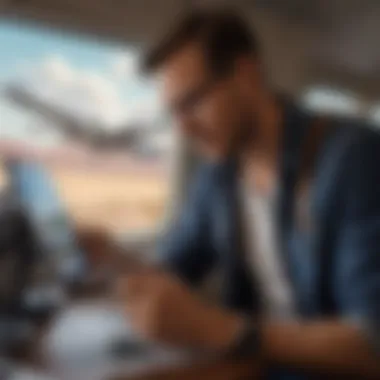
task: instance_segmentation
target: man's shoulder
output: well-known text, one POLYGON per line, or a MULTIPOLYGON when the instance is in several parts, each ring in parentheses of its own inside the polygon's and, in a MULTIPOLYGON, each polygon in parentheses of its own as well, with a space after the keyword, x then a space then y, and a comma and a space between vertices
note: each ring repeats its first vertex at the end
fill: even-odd
POLYGON ((332 126, 332 132, 329 136, 327 143, 330 148, 329 150, 332 154, 352 160, 369 158, 375 156, 380 157, 380 127, 378 127, 365 120, 345 118, 332 117, 327 119, 332 126))
POLYGON ((349 133, 354 135, 361 139, 373 138, 378 139, 380 138, 380 127, 379 127, 372 123, 367 120, 362 119, 358 118, 338 117, 331 117, 332 123, 338 127, 340 133, 349 133))
POLYGON ((380 129, 366 121, 354 119, 335 118, 331 120, 334 127, 326 143, 324 152, 320 158, 322 160, 321 173, 331 173, 322 176, 335 177, 334 183, 339 183, 345 187, 352 187, 359 186, 360 183, 377 181, 378 175, 378 164, 380 161, 380 129))

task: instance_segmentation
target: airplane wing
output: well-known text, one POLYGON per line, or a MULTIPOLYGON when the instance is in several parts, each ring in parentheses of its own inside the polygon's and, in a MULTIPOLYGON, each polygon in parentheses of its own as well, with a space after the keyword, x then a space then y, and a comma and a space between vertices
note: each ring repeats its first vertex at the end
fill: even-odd
POLYGON ((4 90, 2 94, 5 98, 18 106, 40 115, 51 122, 52 122, 51 126, 63 133, 66 137, 80 140, 84 138, 88 133, 77 119, 74 117, 63 111, 58 109, 57 107, 42 100, 21 86, 9 86, 4 90))
POLYGON ((62 133, 66 138, 83 144, 90 148, 98 150, 108 151, 119 150, 141 150, 146 144, 148 140, 162 132, 166 132, 170 124, 161 120, 146 122, 137 122, 121 125, 116 129, 111 130, 105 126, 94 123, 89 124, 77 118, 66 111, 62 110, 56 105, 42 99, 21 85, 11 85, 1 92, 3 96, 18 106, 36 113, 49 121, 48 126, 62 133))
POLYGON ((6 88, 2 93, 5 98, 17 105, 40 115, 51 122, 50 126, 61 132, 65 136, 69 139, 81 142, 93 147, 109 149, 113 148, 128 147, 135 142, 138 137, 139 133, 134 129, 129 126, 125 129, 115 132, 107 131, 105 127, 101 129, 99 125, 93 124, 89 125, 57 107, 57 106, 40 99, 29 91, 21 86, 17 86, 13 85, 6 88))

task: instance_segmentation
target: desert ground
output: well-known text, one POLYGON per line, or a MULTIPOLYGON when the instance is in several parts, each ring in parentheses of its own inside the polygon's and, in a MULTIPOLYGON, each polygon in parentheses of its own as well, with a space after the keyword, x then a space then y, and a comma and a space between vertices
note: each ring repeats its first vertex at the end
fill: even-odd
MULTIPOLYGON (((54 178, 58 190, 67 207, 68 211, 76 223, 90 225, 100 225, 116 233, 125 232, 130 232, 147 228, 153 228, 164 215, 168 197, 169 187, 168 174, 163 170, 154 168, 139 170, 135 167, 129 168, 120 168, 113 170, 97 169, 53 164, 55 165, 46 165, 54 178)), ((0 170, 0 184, 6 183, 6 175, 0 170)))

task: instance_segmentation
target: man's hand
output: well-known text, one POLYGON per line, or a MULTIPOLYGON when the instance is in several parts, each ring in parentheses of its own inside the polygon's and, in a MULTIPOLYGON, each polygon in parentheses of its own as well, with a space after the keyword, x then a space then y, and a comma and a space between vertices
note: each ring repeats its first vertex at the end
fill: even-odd
POLYGON ((194 294, 178 278, 162 273, 143 273, 129 276, 120 282, 119 293, 123 298, 126 313, 132 325, 141 336, 147 340, 170 344, 187 348, 196 348, 214 351, 222 351, 232 344, 242 325, 242 321, 239 317, 204 303, 194 294))
POLYGON ((110 260, 114 255, 114 251, 111 237, 106 230, 99 227, 87 227, 81 226, 76 229, 76 237, 79 245, 81 249, 85 252, 90 263, 93 268, 96 268, 110 261, 110 260))

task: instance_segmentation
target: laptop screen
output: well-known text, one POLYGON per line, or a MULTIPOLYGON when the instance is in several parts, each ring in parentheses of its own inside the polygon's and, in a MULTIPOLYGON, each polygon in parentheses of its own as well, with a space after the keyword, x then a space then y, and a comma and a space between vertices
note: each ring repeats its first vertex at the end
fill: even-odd
POLYGON ((29 222, 37 244, 39 249, 44 256, 46 255, 59 264, 59 269, 64 276, 81 276, 84 271, 85 262, 84 255, 80 250, 76 243, 75 234, 67 214, 53 183, 52 179, 49 174, 41 164, 31 161, 20 161, 16 160, 6 163, 14 196, 18 198, 29 222))

